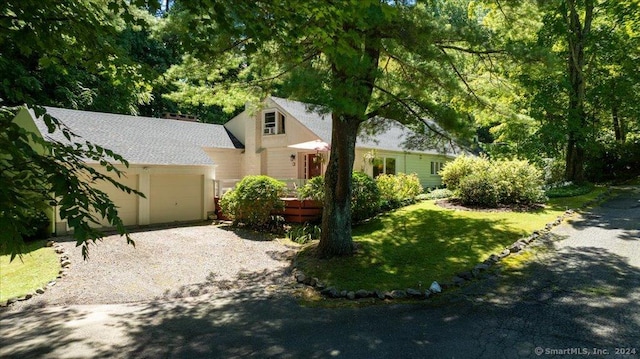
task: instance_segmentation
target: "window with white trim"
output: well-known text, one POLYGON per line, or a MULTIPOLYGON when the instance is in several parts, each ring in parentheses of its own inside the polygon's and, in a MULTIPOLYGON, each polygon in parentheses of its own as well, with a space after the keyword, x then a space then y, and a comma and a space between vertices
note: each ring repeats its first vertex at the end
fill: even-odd
POLYGON ((431 175, 439 175, 440 170, 444 167, 444 162, 436 162, 432 161, 431 164, 431 172, 430 170, 431 175))
POLYGON ((396 175, 396 159, 389 157, 378 157, 373 159, 373 178, 375 178, 379 175, 383 174, 387 174, 396 175))
POLYGON ((285 134, 285 115, 276 110, 266 110, 263 115, 263 135, 268 135, 285 134))

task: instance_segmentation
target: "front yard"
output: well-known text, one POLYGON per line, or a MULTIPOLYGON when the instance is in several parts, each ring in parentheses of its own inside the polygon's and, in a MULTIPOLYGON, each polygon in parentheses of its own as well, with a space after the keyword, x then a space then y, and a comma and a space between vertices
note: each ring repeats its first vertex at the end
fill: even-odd
MULTIPOLYGON (((298 256, 298 266, 306 275, 318 278, 328 286, 334 286, 342 290, 388 290, 410 288, 423 289, 428 288, 432 281, 447 281, 457 273, 469 269, 486 259, 493 253, 498 253, 520 238, 545 227, 546 223, 552 222, 568 208, 576 208, 601 194, 605 189, 599 188, 588 194, 576 197, 551 199, 545 208, 530 212, 494 212, 453 210, 440 207, 432 200, 412 205, 380 217, 364 225, 354 228, 354 241, 358 252, 353 257, 324 260, 313 256, 314 245, 307 247, 298 256)), ((504 265, 516 265, 516 261, 506 261, 504 265)))

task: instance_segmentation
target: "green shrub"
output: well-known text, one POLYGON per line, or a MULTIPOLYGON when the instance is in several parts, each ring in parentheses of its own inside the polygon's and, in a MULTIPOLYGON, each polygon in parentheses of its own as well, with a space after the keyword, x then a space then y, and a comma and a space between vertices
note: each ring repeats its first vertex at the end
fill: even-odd
POLYGON ((375 179, 380 195, 382 201, 391 207, 395 207, 408 200, 412 200, 423 191, 423 189, 416 174, 409 174, 399 173, 396 175, 392 175, 384 174, 380 175, 375 179))
POLYGON ((543 187, 543 179, 542 172, 538 168, 524 160, 499 160, 493 162, 491 171, 494 178, 498 197, 497 201, 501 204, 528 204, 537 203, 543 201, 545 197, 543 187))
MULTIPOLYGON (((375 181, 370 177, 364 173, 360 172, 353 172, 352 177, 352 191, 351 206, 352 220, 355 222, 363 220, 371 217, 378 213, 381 207, 380 202, 380 194, 375 181)), ((324 201, 324 177, 315 177, 307 182, 303 187, 299 189, 299 197, 302 199, 312 199, 324 201)))
POLYGON ((494 180, 489 172, 482 172, 478 173, 473 173, 462 178, 459 183, 457 192, 460 199, 465 205, 474 205, 490 207, 497 207, 498 203, 498 192, 494 180))
POLYGON ((433 190, 428 193, 418 196, 420 199, 423 198, 429 200, 440 199, 452 197, 454 193, 451 190, 443 188, 444 189, 435 189, 433 190))
POLYGON ((362 172, 354 172, 352 176, 353 185, 352 190, 352 200, 351 204, 352 220, 356 222, 372 217, 378 213, 381 207, 380 198, 380 193, 374 179, 362 172))
POLYGON ((321 230, 320 226, 312 224, 306 223, 302 225, 296 225, 290 228, 287 232, 286 237, 291 240, 298 243, 303 244, 311 241, 312 240, 319 239, 321 234, 321 230))
POLYGON ((461 156, 446 165, 441 174, 444 182, 464 204, 494 207, 500 204, 510 205, 515 204, 530 204, 544 201, 543 180, 542 172, 534 166, 523 160, 503 160, 491 161, 485 157, 470 158, 465 156, 461 156))
POLYGON ((461 180, 465 177, 473 173, 477 173, 488 170, 491 166, 489 160, 485 157, 471 157, 464 155, 458 157, 453 161, 446 163, 440 173, 443 183, 451 190, 455 191, 458 187, 461 180))
POLYGON ((305 185, 298 189, 298 197, 301 199, 310 199, 320 201, 324 201, 324 177, 320 176, 309 179, 305 185))
POLYGON ((271 212, 275 210, 280 210, 285 207, 281 199, 287 186, 284 183, 267 176, 259 175, 257 176, 246 176, 238 183, 234 189, 224 194, 220 201, 220 205, 223 213, 233 218, 234 223, 243 223, 248 226, 257 229, 267 228, 269 223, 272 219, 271 212))
POLYGON ((25 223, 25 229, 23 233, 23 241, 30 241, 49 238, 50 236, 50 220, 44 211, 34 209, 25 214, 28 218, 25 223))

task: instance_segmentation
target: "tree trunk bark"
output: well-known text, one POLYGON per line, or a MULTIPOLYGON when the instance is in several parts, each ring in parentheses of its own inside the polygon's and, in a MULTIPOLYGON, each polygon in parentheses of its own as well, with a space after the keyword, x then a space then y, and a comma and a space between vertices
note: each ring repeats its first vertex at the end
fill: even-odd
POLYGON ((624 124, 622 120, 619 116, 618 105, 614 102, 613 101, 611 112, 612 110, 613 128, 614 126, 615 137, 616 141, 621 142, 625 142, 626 140, 626 135, 624 129, 624 124))
POLYGON ((567 63, 570 87, 567 117, 568 140, 567 145, 565 174, 567 180, 579 183, 584 181, 584 167, 586 138, 585 134, 586 116, 584 105, 585 99, 585 83, 584 74, 585 58, 584 51, 586 38, 590 30, 593 14, 594 4, 592 0, 585 0, 585 8, 584 25, 582 25, 575 0, 567 0, 567 8, 565 14, 568 30, 567 36, 568 46, 568 56, 567 63))
POLYGON ((325 197, 323 213, 321 238, 317 249, 319 257, 327 257, 351 255, 353 251, 353 247, 351 227, 351 217, 352 173, 355 156, 355 146, 360 119, 356 118, 349 118, 334 112, 332 116, 332 131, 331 152, 325 175, 325 197))

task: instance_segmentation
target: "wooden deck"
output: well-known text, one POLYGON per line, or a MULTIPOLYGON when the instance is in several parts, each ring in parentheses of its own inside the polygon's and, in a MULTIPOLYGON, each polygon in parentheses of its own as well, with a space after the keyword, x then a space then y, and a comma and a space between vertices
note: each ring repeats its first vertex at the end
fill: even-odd
MULTIPOLYGON (((285 206, 284 210, 275 212, 272 214, 283 216, 286 222, 291 223, 300 223, 311 222, 321 219, 323 207, 321 201, 307 200, 300 200, 296 198, 281 198, 284 202, 285 206)), ((219 219, 229 220, 230 219, 223 214, 219 205, 219 197, 214 199, 216 214, 219 219)))

